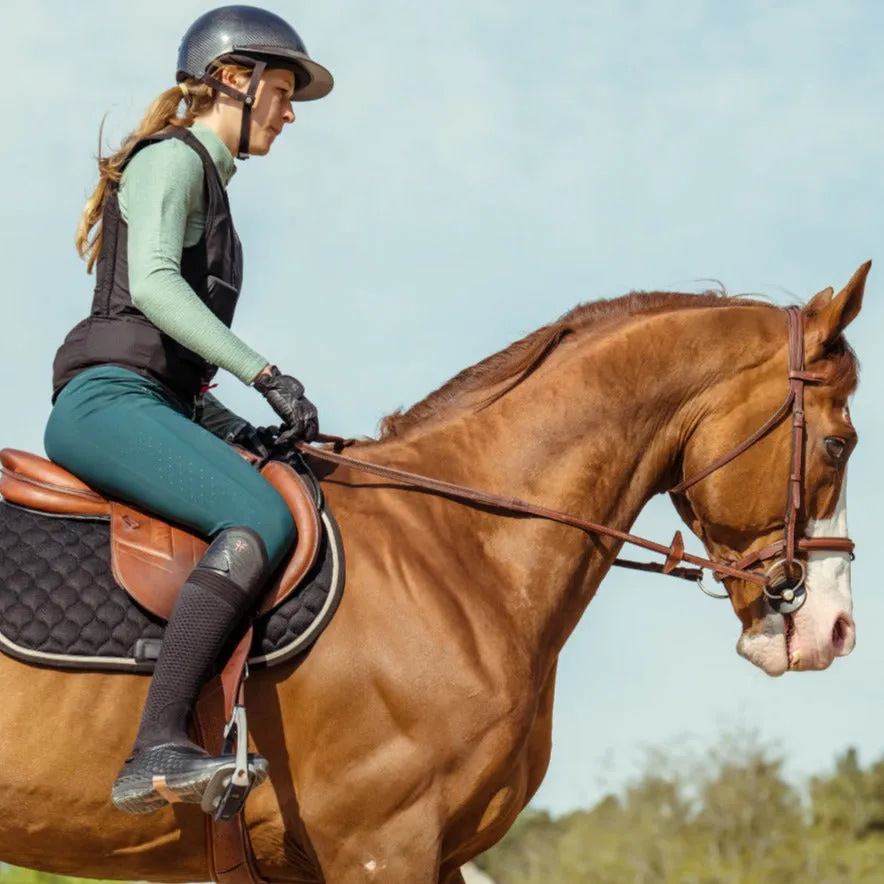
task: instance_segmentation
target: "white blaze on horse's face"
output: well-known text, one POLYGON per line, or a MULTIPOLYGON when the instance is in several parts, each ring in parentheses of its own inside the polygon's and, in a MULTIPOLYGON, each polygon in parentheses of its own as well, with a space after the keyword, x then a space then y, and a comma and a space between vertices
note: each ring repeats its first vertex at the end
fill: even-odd
MULTIPOLYGON (((790 669, 825 669, 837 656, 845 656, 853 650, 855 643, 855 627, 852 615, 851 570, 849 554, 834 552, 810 552, 808 558, 807 588, 808 592, 806 604, 793 615, 793 629, 789 638, 790 669)), ((821 536, 848 537, 845 479, 834 513, 830 518, 810 521, 806 533, 808 537, 821 536)))
MULTIPOLYGON (((835 658, 849 654, 855 646, 855 627, 852 615, 852 598, 850 576, 850 554, 842 552, 826 551, 819 552, 811 551, 808 555, 806 584, 807 598, 803 606, 792 615, 785 618, 771 611, 765 618, 760 631, 742 634, 737 646, 738 653, 771 675, 779 675, 788 670, 821 670, 827 668, 835 658)), ((848 537, 845 477, 836 506, 830 518, 808 520, 806 537, 848 537)))

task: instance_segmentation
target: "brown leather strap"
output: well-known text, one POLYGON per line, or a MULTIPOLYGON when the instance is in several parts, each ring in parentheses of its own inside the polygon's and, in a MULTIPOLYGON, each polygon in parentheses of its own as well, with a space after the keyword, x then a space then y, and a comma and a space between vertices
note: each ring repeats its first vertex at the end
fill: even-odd
MULTIPOLYGON (((829 537, 817 537, 815 538, 800 538, 797 543, 797 549, 803 551, 838 551, 854 555, 854 543, 847 538, 829 537)), ((753 552, 734 564, 736 568, 747 568, 760 562, 784 554, 787 540, 783 539, 753 552)))
MULTIPOLYGON (((253 639, 253 627, 249 628, 232 653, 220 676, 222 691, 224 699, 224 715, 227 722, 232 717, 235 705, 244 703, 244 688, 247 662, 253 639)), ((243 735, 245 739, 248 735, 243 735)))
POLYGON ((670 493, 677 494, 682 493, 736 458, 750 448, 778 425, 792 409, 794 392, 791 388, 784 401, 765 423, 749 437, 737 446, 711 463, 705 468, 672 488, 670 493))
POLYGON ((796 336, 796 324, 791 318, 791 310, 787 312, 790 330, 790 368, 789 372, 790 386, 786 397, 778 408, 762 426, 741 443, 714 461, 705 468, 672 488, 671 493, 682 493, 730 462, 738 457, 780 424, 793 408, 793 404, 799 388, 803 391, 803 382, 796 385, 796 381, 809 382, 816 382, 822 379, 821 375, 801 371, 803 367, 803 335, 796 336), (796 370, 796 357, 795 353, 796 341, 800 341, 801 346, 800 365, 796 370))
POLYGON ((308 444, 300 442, 295 444, 304 455, 355 469, 412 486, 429 490, 457 499, 481 504, 505 511, 529 514, 578 528, 587 532, 608 536, 649 550, 667 557, 667 564, 672 572, 676 564, 684 561, 726 576, 731 576, 761 585, 766 585, 766 579, 761 575, 743 571, 723 563, 719 563, 684 552, 679 552, 679 533, 668 547, 628 533, 522 500, 481 491, 406 471, 369 462, 334 453, 328 450, 313 448, 308 444))
POLYGON ((658 563, 650 562, 640 562, 617 558, 613 565, 626 569, 653 573, 662 574, 696 582, 702 579, 703 575, 703 571, 699 568, 675 567, 668 571, 664 571, 665 566, 658 563))
POLYGON ((215 822, 211 816, 207 814, 207 837, 210 847, 208 852, 209 868, 212 879, 220 884, 268 884, 267 880, 262 878, 255 865, 248 833, 242 814, 238 814, 232 821, 220 823, 215 822))
MULTIPOLYGON (((796 410, 796 400, 803 416, 803 392, 805 383, 819 383, 825 379, 821 373, 808 372, 804 370, 804 348, 803 325, 799 308, 793 306, 786 309, 789 331, 789 390, 784 401, 765 423, 744 441, 714 461, 707 467, 672 488, 670 493, 682 493, 686 490, 738 457, 780 424, 789 412, 796 410)), ((795 464, 793 459, 792 470, 793 475, 795 464)), ((793 453, 795 448, 793 440, 793 453)))
MULTIPOLYGON (((268 884, 258 872, 243 814, 239 813, 229 822, 215 822, 211 815, 206 815, 206 844, 207 860, 212 880, 222 884, 268 884)), ((213 755, 221 752, 224 728, 227 721, 224 680, 216 677, 203 691, 198 702, 194 720, 198 741, 213 755)))
POLYGON ((787 309, 790 345, 789 383, 793 396, 790 483, 785 516, 785 536, 784 551, 787 564, 791 565, 795 559, 796 549, 796 531, 803 500, 804 445, 806 423, 804 408, 804 391, 807 382, 804 378, 804 342, 803 325, 799 308, 793 306, 787 309))

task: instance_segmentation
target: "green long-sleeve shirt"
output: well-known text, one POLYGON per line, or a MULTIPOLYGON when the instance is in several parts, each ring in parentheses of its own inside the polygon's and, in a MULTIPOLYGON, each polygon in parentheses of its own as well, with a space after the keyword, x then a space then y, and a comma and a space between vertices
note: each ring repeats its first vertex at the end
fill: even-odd
MULTIPOLYGON (((181 254, 184 247, 195 245, 203 235, 207 211, 202 162, 196 152, 177 139, 168 139, 142 149, 126 167, 119 187, 119 202, 122 216, 128 225, 128 247, 129 287, 133 304, 162 331, 209 362, 227 370, 245 383, 249 384, 269 361, 247 345, 211 312, 181 275, 181 254)), ((236 170, 235 162, 228 148, 210 128, 197 123, 190 129, 211 155, 226 187, 236 170)))

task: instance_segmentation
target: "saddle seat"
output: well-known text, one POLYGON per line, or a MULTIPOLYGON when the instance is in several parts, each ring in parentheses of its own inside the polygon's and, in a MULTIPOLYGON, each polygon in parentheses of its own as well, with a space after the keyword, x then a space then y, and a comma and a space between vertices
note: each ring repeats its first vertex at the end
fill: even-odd
MULTIPOLYGON (((208 546, 208 541, 185 528, 176 526, 120 501, 107 498, 55 463, 35 454, 9 448, 0 450, 0 495, 9 503, 41 512, 72 518, 109 518, 111 529, 111 560, 114 578, 140 606, 164 620, 168 620, 180 589, 208 546)), ((315 495, 301 475, 289 465, 280 461, 271 461, 262 466, 261 473, 277 490, 289 506, 297 528, 297 542, 265 593, 258 614, 265 613, 278 605, 297 588, 316 560, 319 549, 322 531, 315 495)), ((247 459, 254 460, 252 455, 237 449, 247 459)))

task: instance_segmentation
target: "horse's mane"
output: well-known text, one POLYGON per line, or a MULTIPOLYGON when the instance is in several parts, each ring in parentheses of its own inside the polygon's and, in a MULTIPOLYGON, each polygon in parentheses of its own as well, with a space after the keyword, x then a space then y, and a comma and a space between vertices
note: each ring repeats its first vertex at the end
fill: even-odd
MULTIPOLYGON (((578 305, 553 322, 536 330, 502 350, 463 370, 406 411, 398 410, 382 419, 378 440, 365 439, 366 443, 388 441, 400 437, 417 425, 431 419, 469 395, 504 384, 503 388, 473 404, 477 408, 484 407, 509 392, 537 369, 567 336, 590 330, 604 321, 676 310, 716 307, 764 307, 780 310, 775 304, 755 298, 730 296, 723 289, 699 294, 655 291, 649 292, 635 291, 616 298, 598 300, 578 305)), ((856 384, 856 358, 842 338, 842 352, 831 355, 844 357, 836 360, 834 383, 852 389, 856 384)))

